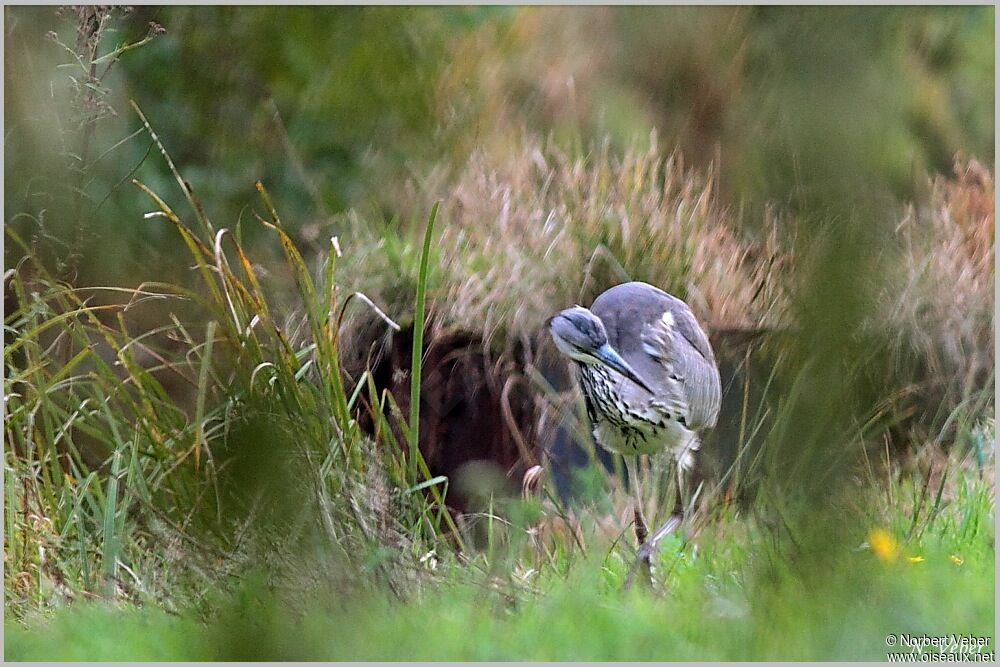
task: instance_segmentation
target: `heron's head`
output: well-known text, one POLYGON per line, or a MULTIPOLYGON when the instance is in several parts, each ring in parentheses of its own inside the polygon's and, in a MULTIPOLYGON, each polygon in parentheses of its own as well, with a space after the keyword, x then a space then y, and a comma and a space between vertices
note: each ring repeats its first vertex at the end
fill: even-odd
POLYGON ((609 343, 603 322, 589 310, 580 306, 575 306, 557 313, 549 322, 550 331, 557 347, 562 353, 581 364, 600 364, 612 369, 623 375, 650 392, 650 388, 609 343))

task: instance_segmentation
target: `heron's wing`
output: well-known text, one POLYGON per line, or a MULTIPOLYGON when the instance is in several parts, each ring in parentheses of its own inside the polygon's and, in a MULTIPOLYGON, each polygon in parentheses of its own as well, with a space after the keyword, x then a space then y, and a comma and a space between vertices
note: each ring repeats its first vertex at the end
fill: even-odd
POLYGON ((669 377, 681 385, 688 413, 686 419, 688 427, 695 430, 714 426, 717 420, 721 399, 721 383, 714 356, 707 337, 687 305, 678 299, 671 298, 668 307, 661 317, 647 324, 642 331, 641 337, 643 350, 664 366, 669 377))

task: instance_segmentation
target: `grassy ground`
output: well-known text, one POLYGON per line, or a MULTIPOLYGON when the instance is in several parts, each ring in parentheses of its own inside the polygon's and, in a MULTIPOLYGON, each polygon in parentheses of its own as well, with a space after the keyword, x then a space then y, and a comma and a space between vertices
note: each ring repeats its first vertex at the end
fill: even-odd
POLYGON ((341 615, 313 611, 303 619, 266 616, 254 608, 235 618, 246 627, 199 624, 192 619, 171 617, 156 609, 124 611, 92 606, 68 610, 28 629, 10 627, 6 647, 8 660, 175 660, 238 659, 327 660, 701 660, 886 660, 886 637, 891 634, 973 634, 992 637, 992 575, 985 570, 961 574, 934 570, 896 574, 884 594, 853 601, 831 601, 830 590, 814 589, 815 601, 785 605, 781 614, 764 616, 758 611, 749 612, 733 600, 715 596, 707 599, 691 584, 677 583, 676 600, 627 599, 591 590, 595 579, 585 576, 513 611, 474 588, 441 592, 434 604, 400 606, 389 602, 374 602, 341 615), (962 593, 963 603, 955 606, 937 604, 937 595, 962 593))
POLYGON ((17 660, 194 660, 219 659, 350 660, 853 660, 886 660, 887 637, 958 634, 988 637, 993 651, 994 597, 993 504, 990 477, 955 467, 957 495, 931 514, 909 542, 903 539, 913 517, 880 507, 880 525, 850 531, 858 542, 852 550, 831 546, 820 568, 803 570, 787 555, 775 550, 767 531, 735 515, 722 518, 684 547, 677 538, 664 544, 660 569, 668 588, 620 590, 629 549, 592 544, 585 554, 571 554, 536 573, 498 562, 481 570, 442 562, 434 572, 434 581, 404 603, 385 591, 330 599, 313 596, 288 604, 288 589, 247 583, 197 613, 168 614, 157 608, 88 603, 50 610, 7 625, 6 658, 17 660))
MULTIPOLYGON (((191 269, 182 283, 146 282, 134 288, 75 288, 52 274, 18 224, 4 230, 24 259, 4 276, 14 305, 5 317, 5 650, 7 659, 814 659, 885 658, 887 635, 993 635, 995 515, 991 361, 992 176, 982 168, 966 180, 931 183, 929 196, 901 213, 901 237, 874 256, 853 222, 810 227, 779 215, 762 222, 762 241, 734 229, 734 213, 715 202, 711 183, 652 151, 573 153, 529 142, 521 155, 498 166, 473 163, 418 234, 363 220, 345 221, 344 235, 307 262, 262 184, 252 217, 282 255, 276 263, 245 247, 242 224, 219 228, 177 171, 177 202, 133 182, 150 199, 148 221, 173 231, 191 269), (573 299, 580 285, 557 275, 581 276, 589 291, 626 276, 646 278, 686 295, 709 322, 798 328, 776 339, 777 353, 759 406, 745 405, 735 437, 739 472, 709 481, 691 513, 691 540, 665 542, 654 591, 621 590, 631 558, 627 492, 615 478, 592 470, 589 492, 572 504, 557 501, 548 475, 520 501, 486 493, 463 520, 445 509, 441 497, 455 481, 431 474, 420 453, 421 358, 407 369, 411 400, 403 411, 367 372, 346 379, 341 366, 353 317, 377 303, 422 334, 427 307, 443 322, 531 348, 545 338, 540 319, 573 299), (775 245, 777 222, 803 235, 775 245), (966 307, 957 312, 945 284, 962 292, 966 307), (651 239, 638 251, 629 234, 651 239)), ((383 333, 397 324, 377 312, 371 317, 383 333)))
MULTIPOLYGON (((992 9, 864 11, 739 9, 438 11, 111 9, 10 10, 5 192, 3 489, 5 658, 26 659, 880 659, 915 636, 985 636, 992 645, 995 611, 994 239, 993 108, 992 9), (705 482, 689 508, 687 534, 663 542, 653 588, 622 589, 634 555, 629 492, 620 478, 588 466, 574 500, 559 499, 552 458, 541 456, 557 426, 591 444, 575 394, 552 390, 568 367, 546 333, 546 317, 624 280, 647 280, 685 299, 716 340, 725 384, 723 416, 698 458, 705 482), (502 450, 496 469, 438 465, 487 429, 502 450)), ((673 476, 659 468, 647 488, 665 497, 673 476)))

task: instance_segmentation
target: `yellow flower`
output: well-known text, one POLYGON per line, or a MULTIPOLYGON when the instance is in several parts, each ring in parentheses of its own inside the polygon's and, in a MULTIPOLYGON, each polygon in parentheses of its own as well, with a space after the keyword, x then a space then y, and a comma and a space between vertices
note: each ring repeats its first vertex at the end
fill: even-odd
POLYGON ((953 554, 948 557, 955 566, 960 566, 965 562, 959 555, 953 554))
POLYGON ((877 557, 885 562, 891 562, 896 559, 898 551, 898 543, 891 533, 881 528, 875 528, 870 531, 868 538, 869 545, 872 551, 877 557))
POLYGON ((924 557, 917 555, 919 556, 912 556, 908 557, 908 561, 911 563, 919 563, 925 561, 924 557))

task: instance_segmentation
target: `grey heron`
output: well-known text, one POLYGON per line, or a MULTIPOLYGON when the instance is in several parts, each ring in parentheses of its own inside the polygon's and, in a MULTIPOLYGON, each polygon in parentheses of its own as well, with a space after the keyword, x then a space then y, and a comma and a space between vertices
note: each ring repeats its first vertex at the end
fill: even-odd
POLYGON ((634 520, 639 551, 636 564, 642 563, 649 577, 652 555, 659 540, 679 527, 683 518, 684 472, 690 468, 700 444, 699 432, 716 425, 721 401, 720 375, 709 340, 685 301, 643 282, 630 282, 610 288, 597 297, 590 309, 577 306, 563 310, 549 321, 550 332, 558 349, 573 361, 596 442, 609 451, 623 455, 635 497, 634 520), (668 453, 677 461, 678 499, 670 518, 650 537, 643 516, 639 456, 668 453))

